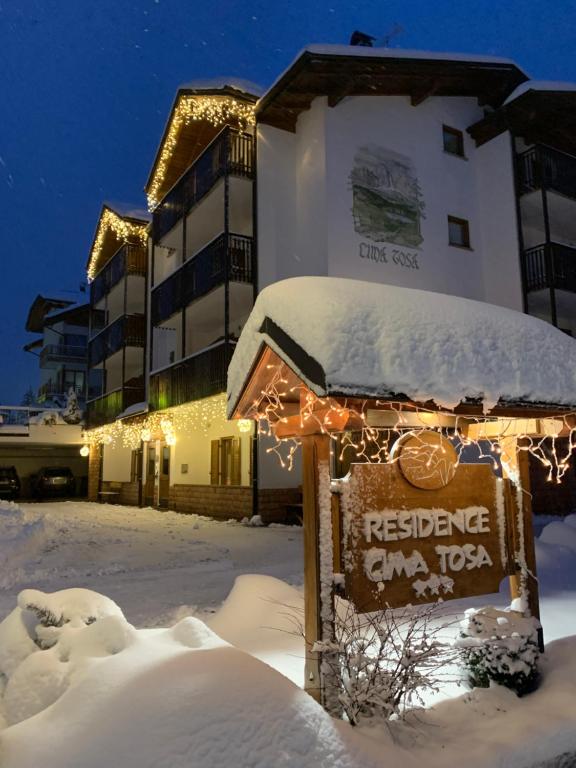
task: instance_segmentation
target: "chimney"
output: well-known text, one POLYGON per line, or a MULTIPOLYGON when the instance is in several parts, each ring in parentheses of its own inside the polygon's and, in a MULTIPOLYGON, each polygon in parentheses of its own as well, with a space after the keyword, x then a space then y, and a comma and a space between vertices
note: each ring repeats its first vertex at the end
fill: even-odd
POLYGON ((376 38, 357 30, 352 33, 350 40, 350 46, 356 46, 373 47, 373 42, 376 38))

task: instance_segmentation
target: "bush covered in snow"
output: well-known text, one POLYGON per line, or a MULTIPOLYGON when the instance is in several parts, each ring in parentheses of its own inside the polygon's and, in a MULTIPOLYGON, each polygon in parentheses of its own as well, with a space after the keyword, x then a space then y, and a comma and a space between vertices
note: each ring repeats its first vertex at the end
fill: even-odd
POLYGON ((38 713, 58 700, 70 685, 89 670, 94 659, 116 654, 126 646, 134 630, 126 621, 119 607, 111 599, 86 589, 69 589, 49 594, 30 589, 22 591, 18 597, 18 605, 0 624, 0 716, 9 724, 17 723, 38 713))
POLYGON ((453 652, 450 646, 440 641, 443 628, 442 624, 432 625, 438 609, 436 604, 420 608, 411 608, 393 610, 386 608, 370 614, 358 614, 350 603, 339 600, 334 625, 334 641, 315 644, 315 650, 321 653, 327 696, 336 698, 350 723, 355 726, 367 719, 377 718, 382 719, 401 718, 411 706, 424 704, 422 696, 426 691, 437 691, 445 668, 453 659, 453 652))
POLYGON ((456 644, 460 651, 472 685, 478 687, 489 687, 491 681, 510 688, 520 696, 534 690, 537 686, 539 674, 538 669, 539 653, 538 636, 539 622, 533 618, 526 618, 521 613, 509 608, 503 611, 492 607, 485 607, 480 609, 470 609, 465 612, 465 618, 461 623, 461 632, 456 644))

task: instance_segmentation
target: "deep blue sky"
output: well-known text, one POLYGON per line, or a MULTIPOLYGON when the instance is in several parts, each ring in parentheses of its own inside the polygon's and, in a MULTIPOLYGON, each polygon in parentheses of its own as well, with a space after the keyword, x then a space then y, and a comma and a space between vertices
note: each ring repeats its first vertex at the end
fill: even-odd
POLYGON ((473 52, 514 58, 533 78, 576 80, 574 33, 576 26, 576 0, 358 0, 292 0, 282 3, 271 0, 97 0, 0 0, 0 345, 0 403, 18 402, 29 384, 38 387, 37 359, 20 350, 29 338, 23 329, 27 312, 35 294, 76 289, 84 276, 84 266, 102 200, 118 200, 144 207, 143 189, 177 86, 188 79, 233 74, 268 86, 306 43, 347 43, 352 30, 359 29, 381 38, 397 23, 405 29, 393 42, 394 47, 473 52))

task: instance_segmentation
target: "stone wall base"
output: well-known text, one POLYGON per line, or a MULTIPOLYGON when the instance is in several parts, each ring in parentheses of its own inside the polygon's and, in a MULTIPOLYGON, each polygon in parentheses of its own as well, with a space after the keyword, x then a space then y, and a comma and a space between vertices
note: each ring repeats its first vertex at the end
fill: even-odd
MULTIPOLYGON (((234 519, 238 520, 252 516, 252 488, 239 486, 193 485, 177 484, 170 487, 169 508, 178 512, 204 515, 223 520, 234 519)), ((287 489, 259 489, 259 511, 264 523, 277 522, 295 522, 289 509, 290 505, 298 505, 301 501, 301 492, 297 487, 287 489)))

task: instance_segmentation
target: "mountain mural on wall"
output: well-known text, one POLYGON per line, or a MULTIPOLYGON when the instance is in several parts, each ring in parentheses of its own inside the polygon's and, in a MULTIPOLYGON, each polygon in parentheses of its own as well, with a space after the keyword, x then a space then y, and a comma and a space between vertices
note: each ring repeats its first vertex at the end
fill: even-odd
POLYGON ((410 158, 380 146, 371 144, 357 148, 354 158, 354 166, 350 174, 350 179, 353 195, 353 210, 354 226, 356 233, 377 242, 387 242, 415 248, 419 247, 423 240, 420 226, 425 207, 413 162, 410 158))

